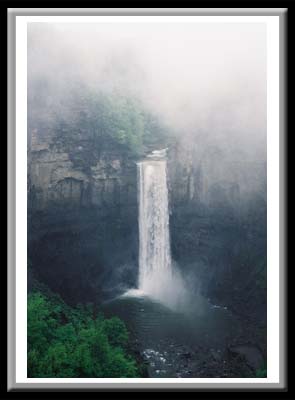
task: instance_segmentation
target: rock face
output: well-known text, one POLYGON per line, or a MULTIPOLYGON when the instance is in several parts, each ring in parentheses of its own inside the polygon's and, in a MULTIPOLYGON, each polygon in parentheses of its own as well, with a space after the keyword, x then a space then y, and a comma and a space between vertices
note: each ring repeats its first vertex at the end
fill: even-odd
POLYGON ((247 161, 242 157, 231 157, 215 146, 198 147, 179 144, 169 151, 170 221, 172 256, 177 263, 192 290, 199 290, 214 303, 226 306, 258 324, 266 325, 266 161, 247 161))
POLYGON ((134 161, 128 160, 118 151, 98 153, 91 149, 91 141, 87 142, 84 146, 70 142, 62 144, 49 136, 41 138, 34 132, 29 153, 29 191, 30 207, 35 210, 43 210, 53 205, 59 205, 63 204, 69 207, 97 206, 103 208, 136 206, 136 169, 134 161))
POLYGON ((69 301, 73 303, 81 301, 96 301, 113 289, 124 290, 125 286, 135 285, 137 277, 137 245, 138 241, 137 210, 137 182, 135 161, 114 145, 111 151, 101 151, 95 147, 90 139, 82 141, 71 137, 59 139, 46 132, 41 133, 35 130, 31 136, 28 158, 28 254, 38 276, 54 290, 60 293, 69 301))
POLYGON ((171 185, 171 194, 174 205, 185 204, 193 204, 197 206, 201 204, 211 208, 219 208, 230 207, 236 211, 241 207, 245 207, 245 205, 251 197, 259 196, 266 201, 266 161, 248 161, 242 158, 228 158, 228 155, 219 148, 211 145, 202 149, 192 145, 179 143, 170 150, 169 157, 169 169, 171 185))

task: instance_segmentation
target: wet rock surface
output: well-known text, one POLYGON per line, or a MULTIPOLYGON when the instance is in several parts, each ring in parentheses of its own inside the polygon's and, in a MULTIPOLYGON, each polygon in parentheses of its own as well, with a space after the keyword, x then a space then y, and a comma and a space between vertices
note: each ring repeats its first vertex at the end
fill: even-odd
POLYGON ((155 348, 147 348, 141 352, 142 359, 146 362, 149 377, 163 377, 194 378, 198 377, 209 378, 214 378, 255 377, 255 370, 262 367, 263 359, 260 354, 258 363, 250 365, 248 359, 245 359, 241 353, 230 353, 227 349, 223 350, 216 348, 208 348, 200 346, 185 346, 175 343, 160 342, 155 348))

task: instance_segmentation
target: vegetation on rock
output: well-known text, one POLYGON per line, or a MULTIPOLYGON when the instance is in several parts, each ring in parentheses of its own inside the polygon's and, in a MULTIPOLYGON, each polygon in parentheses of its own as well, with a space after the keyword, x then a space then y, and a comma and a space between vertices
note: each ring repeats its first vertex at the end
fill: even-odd
MULTIPOLYGON (((54 144, 59 143, 62 149, 71 145, 71 150, 82 147, 84 155, 87 150, 84 146, 89 146, 90 158, 107 151, 126 153, 132 157, 141 157, 152 145, 152 149, 166 145, 171 132, 155 113, 150 112, 140 99, 116 92, 103 91, 79 85, 71 88, 63 98, 47 105, 47 112, 44 116, 44 102, 40 101, 39 105, 34 105, 34 115, 29 115, 29 126, 32 130, 37 129, 41 134, 55 137, 54 144)), ((38 85, 34 90, 38 92, 38 85)), ((76 156, 80 155, 78 150, 76 156)))

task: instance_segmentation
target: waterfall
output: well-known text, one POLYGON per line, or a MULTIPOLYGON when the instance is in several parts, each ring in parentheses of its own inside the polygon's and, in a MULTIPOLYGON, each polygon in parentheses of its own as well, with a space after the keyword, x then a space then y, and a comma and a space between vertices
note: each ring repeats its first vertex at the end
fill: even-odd
POLYGON ((139 225, 139 277, 138 288, 143 293, 170 305, 173 305, 178 298, 180 285, 180 278, 172 268, 170 245, 169 222, 168 192, 167 179, 166 150, 160 151, 154 151, 147 159, 137 164, 138 181, 139 225))

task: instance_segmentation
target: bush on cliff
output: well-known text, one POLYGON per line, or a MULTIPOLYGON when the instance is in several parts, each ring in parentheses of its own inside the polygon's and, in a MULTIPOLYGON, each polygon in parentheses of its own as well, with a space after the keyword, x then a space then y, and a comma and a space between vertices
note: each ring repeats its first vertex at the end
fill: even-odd
POLYGON ((73 90, 71 97, 67 100, 65 108, 60 107, 53 110, 53 116, 50 123, 52 129, 57 136, 58 140, 64 140, 68 143, 80 145, 81 141, 91 143, 91 150, 100 152, 108 149, 111 151, 118 150, 127 152, 130 156, 140 157, 149 147, 156 148, 166 145, 170 132, 165 124, 161 123, 158 117, 147 110, 139 99, 119 94, 112 94, 86 88, 79 88, 79 90, 73 90))

